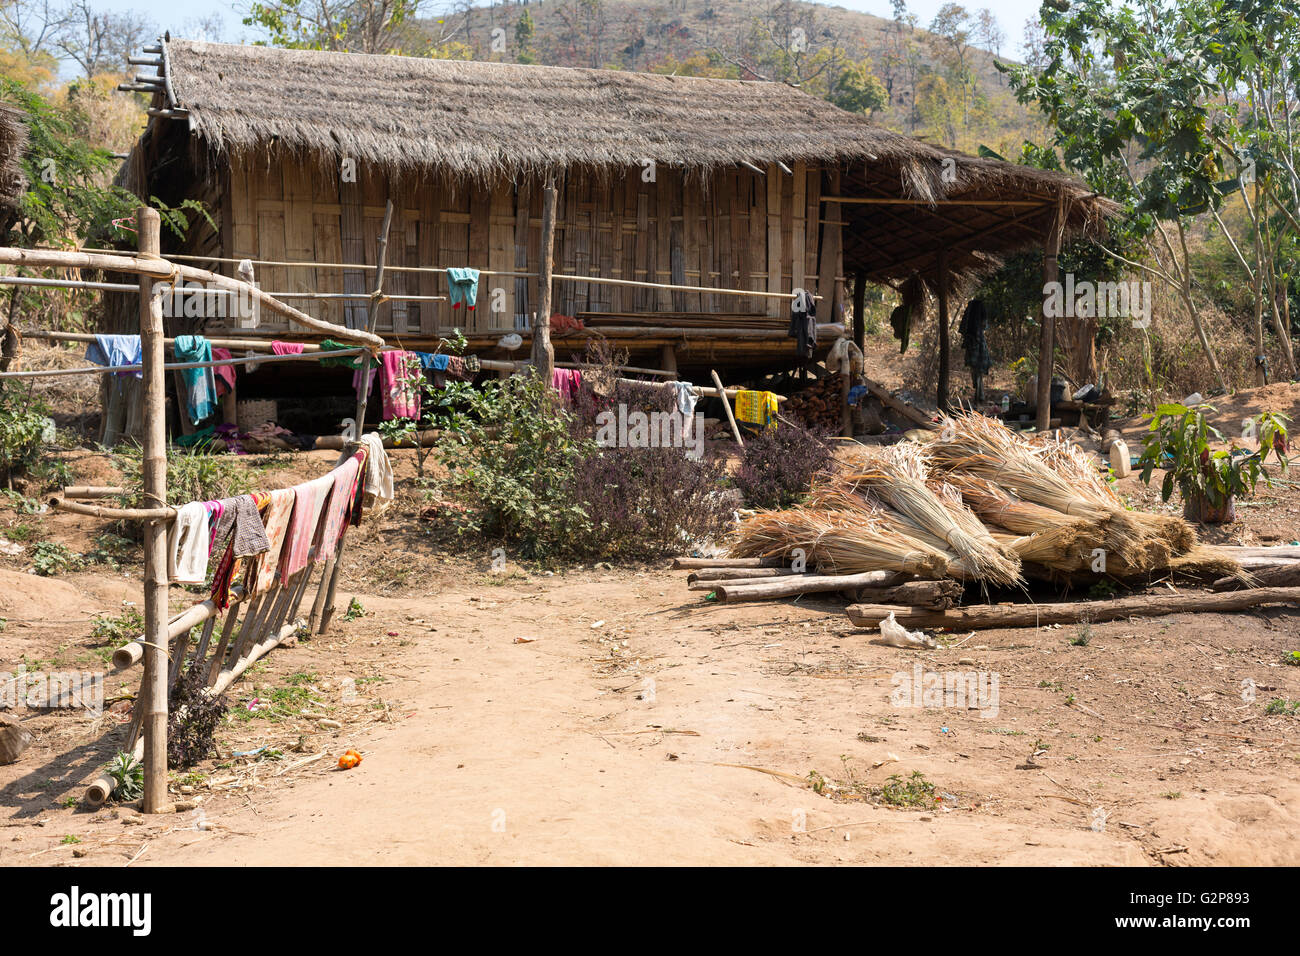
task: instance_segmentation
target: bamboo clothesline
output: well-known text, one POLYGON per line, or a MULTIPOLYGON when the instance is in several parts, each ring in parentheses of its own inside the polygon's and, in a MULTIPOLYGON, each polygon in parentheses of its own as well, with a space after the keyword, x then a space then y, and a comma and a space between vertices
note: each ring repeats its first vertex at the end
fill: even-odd
MULTIPOLYGON (((292 361, 322 361, 331 358, 370 354, 370 349, 357 348, 332 351, 284 355, 265 355, 249 356, 227 359, 217 359, 201 362, 166 363, 162 366, 166 370, 177 370, 245 365, 292 361)), ((0 380, 90 374, 113 374, 140 371, 145 368, 142 364, 120 366, 95 366, 61 369, 30 370, 0 373, 0 380)))
MULTIPOLYGON (((109 291, 138 293, 138 287, 130 284, 88 280, 49 279, 44 277, 0 275, 0 285, 78 289, 93 291, 109 291)), ((371 295, 364 293, 277 292, 266 292, 265 294, 283 299, 368 301, 371 295)), ((199 286, 186 286, 174 290, 179 294, 202 295, 239 296, 239 291, 225 289, 210 289, 199 286)), ((449 297, 432 295, 395 294, 386 297, 398 301, 447 301, 449 297)))
MULTIPOLYGON (((792 299, 796 293, 785 293, 762 290, 746 290, 654 282, 610 277, 555 274, 550 278, 554 281, 617 285, 674 292, 684 292, 775 299, 792 299)), ((246 261, 253 265, 263 267, 364 270, 373 266, 354 263, 247 259, 193 255, 174 255, 167 257, 180 261, 209 262, 237 265, 246 261)), ((421 274, 446 274, 448 267, 418 266, 386 266, 387 271, 421 274)), ((502 278, 538 278, 537 273, 510 271, 478 270, 480 276, 494 276, 502 278)), ((105 253, 111 250, 85 248, 78 251, 105 253)), ((812 299, 821 300, 823 296, 809 294, 812 299)), ((127 251, 120 254, 128 255, 133 254, 127 251)))

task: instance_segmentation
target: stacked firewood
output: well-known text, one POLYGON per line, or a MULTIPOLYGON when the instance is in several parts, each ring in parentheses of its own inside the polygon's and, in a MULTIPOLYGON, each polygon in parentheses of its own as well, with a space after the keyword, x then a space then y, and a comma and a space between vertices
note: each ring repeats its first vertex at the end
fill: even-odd
POLYGON ((796 418, 807 428, 828 428, 838 430, 841 424, 842 386, 841 373, 832 373, 818 380, 791 397, 782 407, 783 414, 796 418))

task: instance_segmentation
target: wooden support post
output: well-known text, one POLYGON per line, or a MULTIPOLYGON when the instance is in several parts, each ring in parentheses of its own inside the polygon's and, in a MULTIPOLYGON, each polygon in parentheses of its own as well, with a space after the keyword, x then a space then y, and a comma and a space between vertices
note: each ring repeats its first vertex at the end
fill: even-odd
POLYGON ((676 350, 674 346, 670 345, 661 346, 660 353, 660 368, 673 374, 675 378, 678 371, 678 366, 676 350))
POLYGON ((847 371, 841 373, 840 390, 841 424, 841 431, 842 437, 852 439, 854 435, 852 411, 848 403, 849 395, 852 385, 852 375, 847 371))
POLYGON ((854 318, 853 337, 855 345, 865 354, 865 303, 866 275, 864 271, 860 270, 855 273, 853 299, 853 314, 854 318))
MULTIPOLYGON (((144 813, 158 813, 167 801, 168 589, 166 547, 168 521, 155 518, 144 523, 144 670, 138 705, 142 708, 144 743, 144 789, 142 809, 144 813)), ((158 509, 167 506, 165 409, 164 332, 161 305, 152 299, 153 278, 142 275, 139 280, 139 306, 143 372, 143 506, 158 509)), ((140 256, 157 258, 160 250, 160 216, 156 210, 140 206, 136 215, 140 256)))
MULTIPOLYGON (((1051 392, 1054 367, 1054 328, 1055 320, 1048 307, 1048 293, 1043 291, 1043 305, 1040 311, 1041 317, 1036 405, 1036 427, 1039 432, 1047 432, 1051 420, 1051 392)), ((1059 269, 1058 258, 1060 246, 1061 223, 1059 206, 1045 245, 1042 272, 1044 291, 1049 283, 1059 282, 1059 269)))
POLYGON ((532 362, 536 372, 549 387, 553 379, 554 365, 554 352, 550 336, 550 321, 552 305, 552 284, 557 195, 556 181, 553 174, 549 174, 544 188, 543 197, 539 275, 539 304, 532 332, 532 362))
POLYGON ((716 370, 711 370, 710 373, 717 389, 727 418, 738 446, 744 448, 744 443, 725 390, 716 370))
POLYGON ((936 291, 938 302, 938 346, 937 405, 940 413, 950 412, 950 356, 948 272, 946 258, 941 250, 937 258, 937 278, 936 291))

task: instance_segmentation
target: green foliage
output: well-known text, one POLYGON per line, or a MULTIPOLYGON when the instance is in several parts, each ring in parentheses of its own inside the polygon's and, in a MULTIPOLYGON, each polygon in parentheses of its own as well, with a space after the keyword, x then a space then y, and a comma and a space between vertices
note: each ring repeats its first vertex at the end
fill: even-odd
POLYGON ((1206 422, 1206 412, 1216 410, 1205 404, 1189 407, 1176 402, 1158 406, 1149 426, 1149 431, 1140 460, 1142 482, 1149 484, 1152 473, 1158 466, 1166 470, 1161 489, 1162 499, 1168 502, 1176 486, 1185 500, 1205 500, 1214 508, 1222 507, 1229 499, 1250 496, 1261 479, 1271 488, 1272 481, 1265 464, 1271 452, 1284 474, 1288 467, 1286 452, 1288 417, 1280 413, 1265 413, 1250 422, 1250 429, 1258 439, 1258 448, 1253 452, 1238 448, 1234 440, 1227 450, 1211 450, 1210 443, 1226 443, 1223 434, 1206 422))
POLYGON ((885 106, 887 93, 883 84, 870 70, 869 64, 864 62, 850 66, 842 72, 827 98, 837 106, 849 112, 869 114, 885 106))
POLYGON ((366 613, 365 609, 360 600, 354 596, 351 600, 345 613, 341 619, 345 622, 350 622, 364 617, 366 613))
POLYGON ((106 767, 107 774, 115 783, 111 796, 120 802, 130 802, 143 796, 144 767, 142 763, 131 754, 120 751, 106 767))
POLYGON ((450 486, 472 498, 474 510, 465 517, 460 530, 471 530, 520 543, 527 555, 542 556, 564 551, 571 536, 589 526, 589 516, 570 494, 578 460, 595 452, 594 441, 573 437, 570 416, 559 407, 550 385, 531 375, 491 381, 465 394, 466 408, 461 431, 442 445, 442 459, 450 473, 450 486))
POLYGON ((52 576, 69 571, 81 570, 86 564, 84 557, 72 551, 62 544, 46 541, 35 543, 32 552, 33 571, 40 576, 52 576))
POLYGON ((935 788, 920 771, 913 771, 907 780, 896 774, 890 775, 880 792, 880 797, 885 804, 893 806, 932 808, 936 802, 935 788))
MULTIPOLYGON (((253 489, 247 461, 236 456, 206 454, 201 451, 169 447, 167 454, 166 480, 169 504, 219 499, 244 494, 253 489)), ((125 494, 119 499, 124 507, 141 507, 143 500, 142 448, 135 443, 120 446, 113 456, 116 465, 122 473, 125 494)))
POLYGON ((48 408, 41 399, 11 383, 0 382, 0 467, 8 487, 12 488, 12 479, 40 461, 43 444, 53 439, 53 424, 48 415, 48 408))
POLYGON ((1300 701, 1295 701, 1281 698, 1277 698, 1270 701, 1265 710, 1265 715, 1276 715, 1295 716, 1300 715, 1300 701))
POLYGON ((8 77, 0 79, 0 99, 24 112, 28 129, 28 148, 22 164, 28 187, 20 202, 19 215, 14 222, 0 222, 0 242, 7 245, 59 244, 73 237, 88 237, 95 241, 107 235, 112 219, 128 216, 140 203, 132 194, 118 187, 100 185, 117 164, 109 150, 89 144, 77 135, 72 112, 49 104, 42 96, 8 77))
POLYGON ((143 633, 144 619, 140 611, 133 607, 116 616, 98 615, 92 621, 91 639, 97 644, 119 646, 137 638, 143 633))

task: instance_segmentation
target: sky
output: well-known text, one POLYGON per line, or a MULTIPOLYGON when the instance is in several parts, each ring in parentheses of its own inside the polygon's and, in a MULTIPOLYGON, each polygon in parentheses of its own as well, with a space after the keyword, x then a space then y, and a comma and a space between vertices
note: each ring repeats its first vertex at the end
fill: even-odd
MULTIPOLYGON (((213 15, 219 16, 225 24, 226 32, 222 39, 233 41, 250 36, 250 31, 241 25, 241 16, 235 12, 233 4, 216 0, 97 0, 96 6, 122 12, 135 11, 176 34, 185 34, 187 23, 213 15)), ((1018 52, 1024 21, 1037 14, 1041 0, 959 0, 973 13, 986 5, 995 13, 1008 40, 1004 53, 1013 56, 1018 52)), ((890 0, 838 0, 834 5, 887 18, 893 17, 890 0)), ((926 26, 946 0, 908 0, 908 8, 918 16, 919 25, 926 26)), ((431 0, 432 10, 444 5, 438 0, 431 0)))

